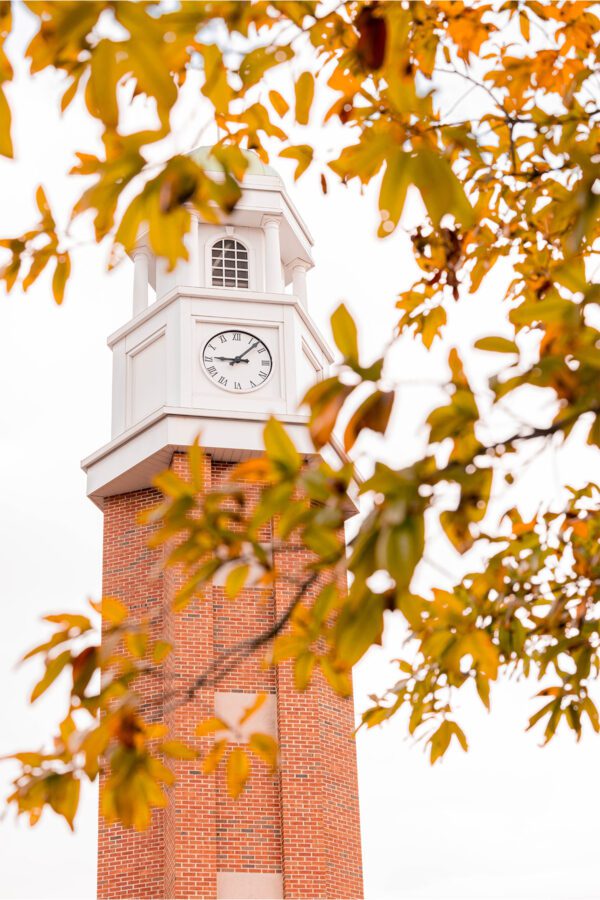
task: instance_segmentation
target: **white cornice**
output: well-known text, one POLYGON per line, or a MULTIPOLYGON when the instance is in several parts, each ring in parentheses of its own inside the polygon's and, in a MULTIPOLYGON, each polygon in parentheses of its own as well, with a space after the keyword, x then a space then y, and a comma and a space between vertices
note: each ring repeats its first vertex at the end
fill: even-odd
POLYGON ((296 297, 289 294, 260 293, 246 289, 235 290, 230 288, 216 288, 184 286, 179 286, 168 293, 161 299, 153 303, 135 317, 111 334, 107 340, 108 346, 112 348, 116 343, 124 338, 142 324, 181 298, 187 298, 209 300, 221 300, 225 298, 244 301, 249 300, 274 305, 286 305, 292 308, 299 316, 324 354, 329 364, 334 361, 334 356, 327 343, 310 316, 296 297))
MULTIPOLYGON (((266 423, 270 417, 269 413, 240 411, 220 410, 204 408, 189 408, 164 406, 156 410, 142 420, 120 434, 101 448, 82 460, 81 467, 85 470, 144 432, 151 428, 163 418, 170 416, 203 420, 222 420, 246 422, 266 423)), ((293 414, 278 414, 277 418, 285 424, 296 425, 306 425, 310 419, 307 415, 293 414)))

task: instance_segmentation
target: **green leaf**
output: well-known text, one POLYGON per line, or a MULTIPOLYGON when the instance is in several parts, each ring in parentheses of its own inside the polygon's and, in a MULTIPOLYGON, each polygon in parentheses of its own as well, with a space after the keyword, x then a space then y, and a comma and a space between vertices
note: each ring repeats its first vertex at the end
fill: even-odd
POLYGON ((499 336, 490 336, 477 340, 474 346, 477 349, 490 352, 519 354, 519 348, 515 342, 506 338, 499 336))
POLYGON ((331 320, 331 325, 334 339, 337 347, 346 359, 358 363, 358 338, 356 325, 351 315, 345 305, 341 304, 332 315, 331 320))
POLYGON ((260 47, 253 50, 244 57, 239 68, 239 74, 246 90, 261 81, 268 70, 289 60, 293 55, 293 49, 288 46, 280 46, 270 45, 266 47, 260 47))
POLYGON ((354 609, 348 602, 344 607, 336 623, 335 632, 336 648, 338 655, 347 665, 352 666, 362 657, 372 644, 380 643, 383 629, 383 603, 381 595, 366 591, 354 609))
POLYGON ((307 651, 300 654, 296 659, 294 665, 294 681, 296 690, 301 692, 307 689, 311 681, 312 675, 317 659, 314 653, 307 651))
POLYGON ((152 653, 153 661, 157 664, 161 663, 171 652, 173 648, 172 644, 163 640, 158 640, 154 645, 152 653))
POLYGON ((263 435, 266 453, 270 460, 276 463, 287 472, 292 474, 298 472, 301 467, 301 459, 291 439, 282 424, 272 417, 265 427, 263 435))
POLYGON ((377 543, 376 552, 377 559, 381 567, 387 570, 396 583, 397 591, 403 591, 409 587, 415 568, 422 558, 424 547, 425 532, 423 516, 416 516, 409 517, 399 525, 386 528, 381 530, 377 543))
POLYGON ((247 565, 241 565, 234 568, 228 573, 225 582, 225 594, 231 599, 235 599, 244 587, 250 573, 250 567, 247 565))
POLYGON ((474 211, 468 200, 463 186, 453 171, 450 161, 444 156, 431 150, 420 150, 413 158, 411 166, 414 181, 421 194, 429 215, 434 225, 439 228, 443 217, 450 213, 466 228, 471 227, 475 221, 474 211))
POLYGON ((48 792, 48 802, 54 811, 58 814, 64 817, 72 832, 74 829, 74 818, 78 808, 80 792, 80 781, 70 773, 58 774, 53 774, 46 777, 46 784, 48 792))
POLYGON ((378 237, 382 238, 390 235, 395 229, 400 219, 404 207, 408 189, 411 182, 411 169, 412 159, 410 154, 398 149, 393 152, 388 158, 385 173, 382 180, 379 198, 379 206, 382 220, 378 230, 378 237))
POLYGON ((352 690, 350 672, 345 668, 341 668, 337 665, 335 665, 326 657, 320 657, 319 662, 321 670, 327 681, 335 692, 341 696, 346 697, 351 696, 352 690))

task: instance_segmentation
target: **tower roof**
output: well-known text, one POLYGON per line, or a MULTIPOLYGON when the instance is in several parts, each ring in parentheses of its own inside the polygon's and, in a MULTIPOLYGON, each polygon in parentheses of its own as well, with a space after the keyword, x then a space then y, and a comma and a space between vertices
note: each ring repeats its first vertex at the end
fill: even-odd
MULTIPOLYGON (((249 164, 246 174, 255 177, 265 177, 276 178, 281 182, 281 177, 274 167, 264 163, 255 152, 240 148, 243 155, 248 160, 249 164)), ((223 171, 222 165, 212 154, 213 146, 201 146, 191 151, 189 155, 193 160, 204 168, 209 171, 223 171)))

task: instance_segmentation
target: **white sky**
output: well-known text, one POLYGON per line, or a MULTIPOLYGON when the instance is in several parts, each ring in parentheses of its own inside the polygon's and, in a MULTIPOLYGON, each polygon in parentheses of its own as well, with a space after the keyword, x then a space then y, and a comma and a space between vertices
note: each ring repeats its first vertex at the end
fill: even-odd
MULTIPOLYGON (((129 263, 107 276, 102 251, 89 247, 78 251, 65 305, 57 309, 45 277, 24 296, 18 291, 0 299, 0 472, 0 532, 3 628, 0 634, 0 753, 33 748, 43 741, 64 708, 60 682, 32 709, 25 700, 38 672, 35 662, 16 670, 16 659, 44 635, 39 616, 62 609, 80 610, 87 596, 100 596, 101 514, 85 497, 85 481, 78 462, 109 439, 111 359, 104 338, 130 316, 132 271, 129 263)), ((489 717, 474 698, 466 698, 460 717, 472 744, 468 755, 454 749, 442 763, 431 769, 421 748, 406 740, 403 720, 359 736, 358 745, 366 894, 370 898, 512 898, 599 898, 597 810, 600 802, 596 740, 591 736, 576 745, 569 734, 542 751, 538 735, 524 734, 534 686, 514 683, 493 689, 493 713, 489 717)), ((305 176, 292 194, 313 233, 317 266, 309 278, 309 302, 314 319, 326 334, 330 312, 342 298, 357 317, 362 345, 372 354, 388 339, 396 319, 394 297, 414 273, 407 237, 400 232, 384 242, 375 239, 375 194, 333 187, 324 198, 315 177, 305 176)), ((56 114, 58 78, 45 76, 32 81, 23 76, 8 92, 17 114, 15 139, 18 163, 0 160, 0 236, 17 234, 34 220, 33 191, 38 182, 46 184, 51 203, 65 216, 79 186, 65 177, 74 149, 95 150, 97 133, 77 105, 61 121, 56 114)), ((85 790, 74 836, 49 812, 34 830, 8 812, 0 824, 0 898, 90 898, 95 895, 96 791, 85 790)), ((447 348, 453 344, 462 348, 471 375, 480 382, 491 362, 469 349, 478 336, 499 331, 502 315, 499 304, 506 272, 492 277, 479 294, 451 310, 447 341, 430 356, 409 339, 395 352, 389 375, 396 379, 433 382, 444 379, 447 348)), ((418 425, 440 396, 435 388, 419 385, 402 389, 390 439, 369 441, 368 450, 399 466, 422 445, 418 425)), ((580 482, 594 473, 591 451, 540 454, 527 468, 521 487, 528 510, 553 499, 562 478, 580 482)), ((395 679, 388 660, 400 654, 401 628, 390 618, 385 650, 373 649, 356 670, 356 707, 395 679)), ((179 115, 178 149, 188 150, 199 118, 197 104, 184 106, 179 115)), ((447 569, 460 573, 460 561, 440 536, 428 553, 447 569)), ((443 582, 441 575, 422 565, 417 586, 443 582)), ((319 156, 329 148, 327 132, 313 130, 319 156)), ((0 789, 5 796, 11 767, 1 764, 0 789)), ((419 220, 420 206, 414 200, 409 211, 411 224, 419 220)), ((19 23, 19 46, 26 37, 27 24, 24 14, 19 23)), ((291 167, 276 162, 289 184, 291 167)), ((542 414, 533 406, 527 413, 541 422, 542 414)))

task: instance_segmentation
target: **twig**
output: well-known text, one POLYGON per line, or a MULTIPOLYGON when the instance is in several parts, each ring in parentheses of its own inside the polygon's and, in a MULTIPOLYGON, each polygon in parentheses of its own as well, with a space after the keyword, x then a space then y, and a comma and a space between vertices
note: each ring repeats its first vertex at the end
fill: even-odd
MULTIPOLYGON (((287 624, 295 609, 319 576, 319 571, 314 571, 304 580, 295 596, 284 612, 271 627, 252 638, 242 640, 228 648, 218 655, 208 667, 185 691, 182 697, 165 708, 165 712, 169 712, 193 699, 198 691, 205 687, 214 687, 239 666, 242 661, 279 634, 287 624)), ((174 692, 176 696, 180 692, 174 692)))

